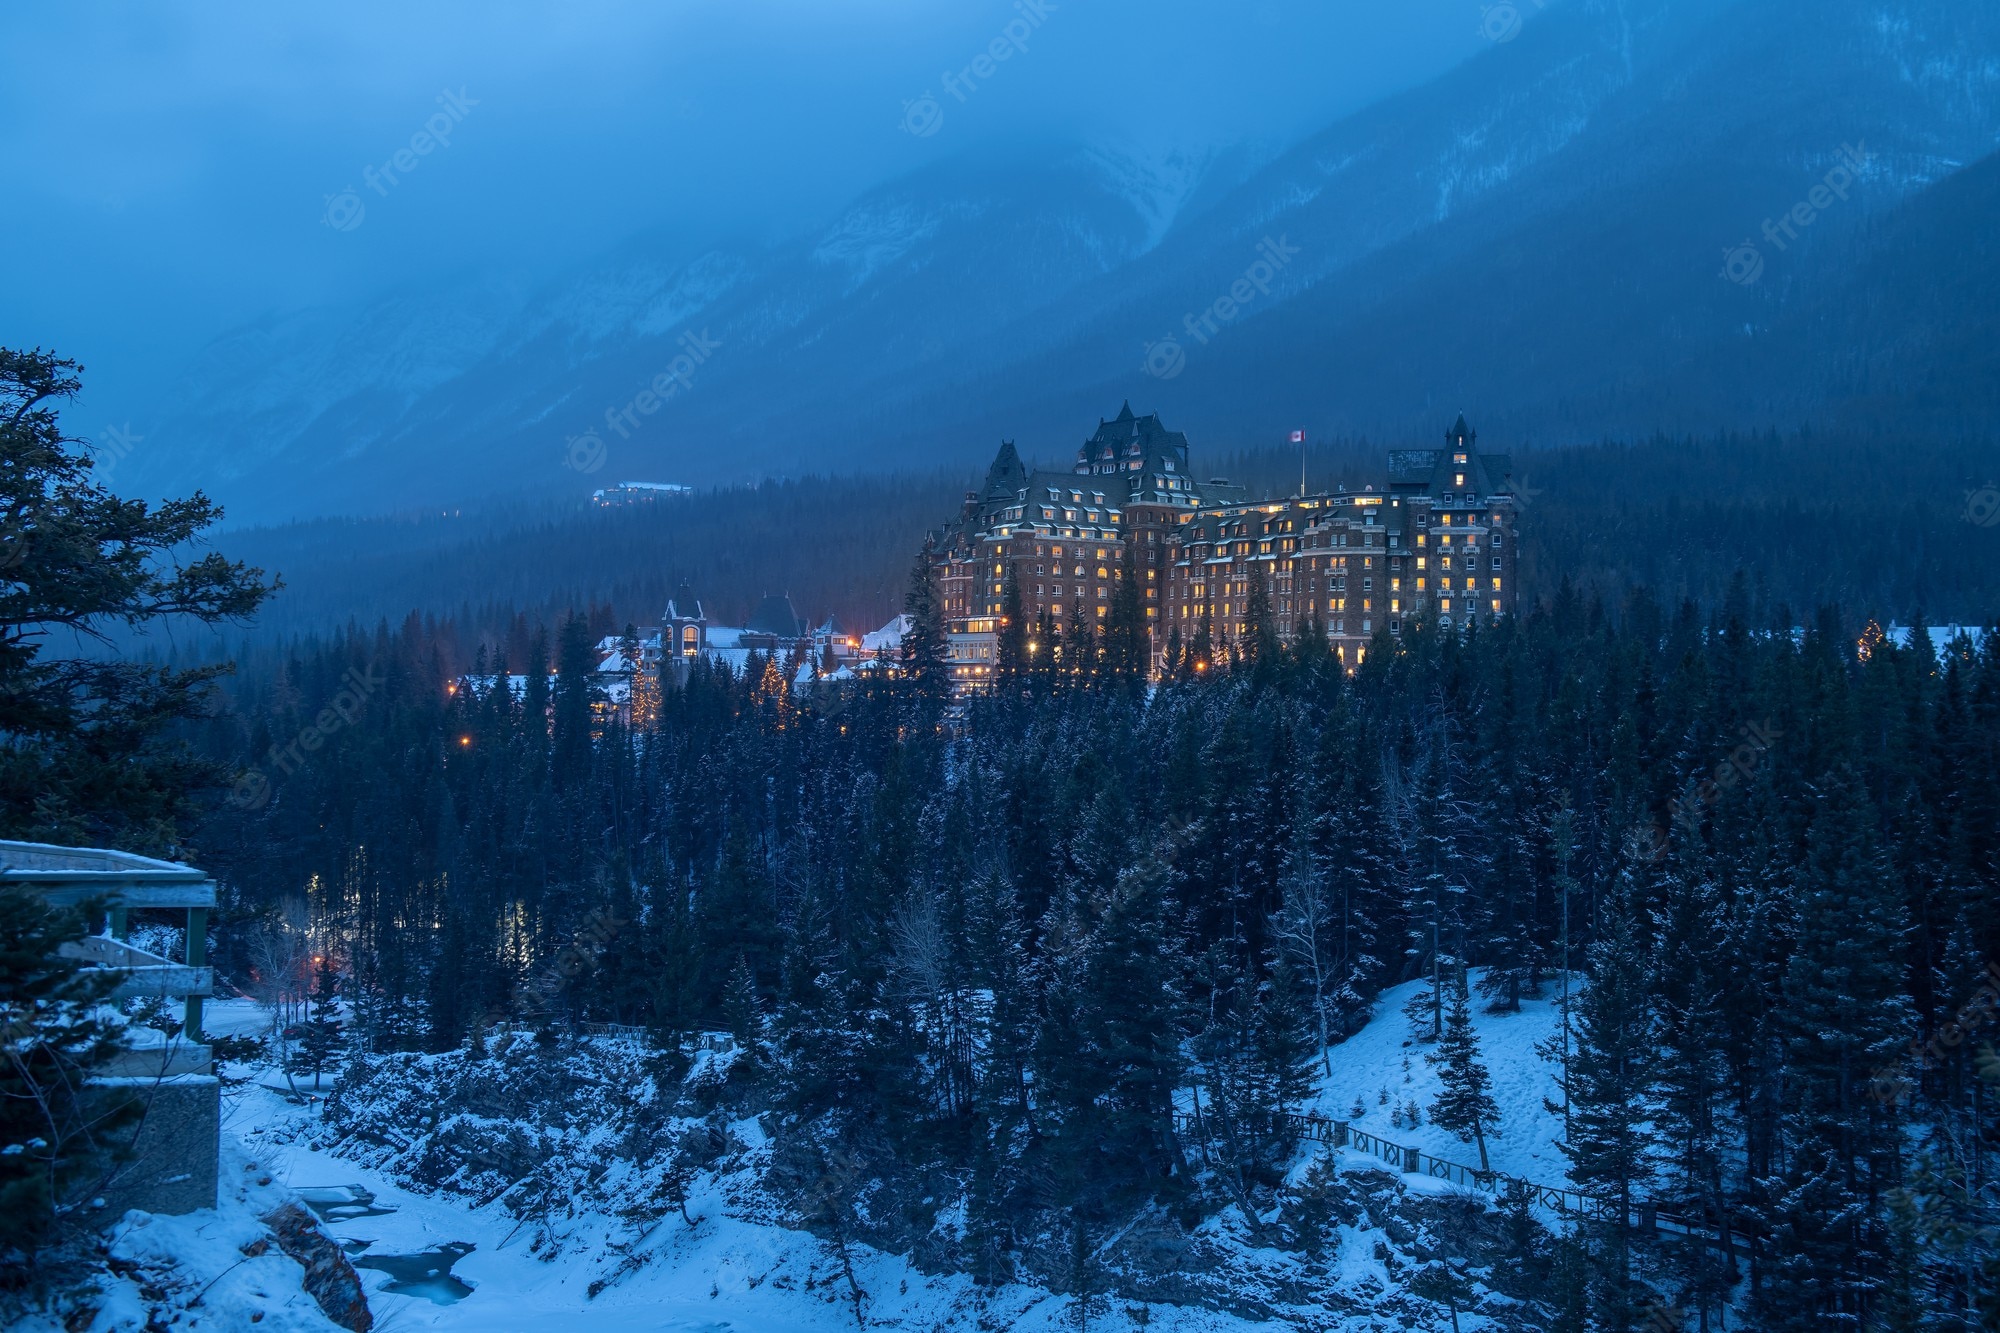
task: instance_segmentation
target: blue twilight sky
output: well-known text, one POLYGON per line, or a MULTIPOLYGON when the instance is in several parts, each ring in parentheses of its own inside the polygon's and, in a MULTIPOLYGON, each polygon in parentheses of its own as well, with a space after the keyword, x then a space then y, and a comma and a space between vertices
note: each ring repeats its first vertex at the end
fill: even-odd
POLYGON ((52 346, 87 363, 92 417, 157 394, 193 353, 218 333, 272 310, 364 299, 446 269, 498 264, 546 278, 635 233, 656 228, 769 237, 816 223, 858 192, 942 156, 1007 140, 1033 144, 1066 135, 1150 152, 1247 140, 1279 147, 1346 111, 1435 74, 1483 46, 1478 0, 1142 0, 956 0, 700 0, 437 3, 358 0, 312 7, 231 0, 15 5, 0 12, 0 236, 8 262, 0 294, 0 344, 52 346), (364 179, 422 131, 446 89, 470 102, 434 149, 380 195, 364 179), (944 75, 965 69, 1012 23, 1024 49, 951 93, 944 75), (368 225, 345 233, 325 224, 328 199, 352 187, 369 204, 368 225), (906 106, 930 94, 946 112, 936 134, 906 133, 906 106))

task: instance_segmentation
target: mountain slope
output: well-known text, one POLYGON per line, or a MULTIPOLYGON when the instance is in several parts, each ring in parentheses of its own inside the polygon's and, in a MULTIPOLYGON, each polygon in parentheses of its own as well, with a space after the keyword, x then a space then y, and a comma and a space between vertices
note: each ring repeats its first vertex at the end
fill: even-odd
POLYGON ((1492 437, 1542 441, 1826 420, 1951 429, 1985 419, 1990 388, 1961 375, 1854 377, 1891 318, 1904 365, 1920 354, 1914 329, 1945 328, 1969 356, 1989 342, 1992 304, 1969 300, 1949 247, 1978 244, 1961 228, 1916 248, 1885 219, 2000 143, 2000 11, 1937 0, 1569 0, 1537 14, 1523 33, 1431 83, 1347 118, 1258 168, 1228 152, 1151 162, 1049 145, 953 160, 872 191, 811 236, 734 252, 645 238, 539 293, 481 276, 421 299, 396 297, 345 321, 322 311, 224 341, 189 377, 189 393, 130 463, 140 481, 163 489, 199 476, 250 517, 331 512, 527 489, 580 491, 618 475, 705 482, 828 468, 976 462, 1005 434, 1050 453, 1122 397, 1165 411, 1212 450, 1274 438, 1286 427, 1387 436, 1429 434, 1442 414, 1466 408, 1492 437), (1835 178, 1843 194, 1779 246, 1762 229, 1835 178), (1725 278, 1724 255, 1748 240, 1759 250, 1756 282, 1725 278), (676 366, 695 333, 714 355, 676 366), (672 397, 649 414, 639 395, 656 383, 672 397))

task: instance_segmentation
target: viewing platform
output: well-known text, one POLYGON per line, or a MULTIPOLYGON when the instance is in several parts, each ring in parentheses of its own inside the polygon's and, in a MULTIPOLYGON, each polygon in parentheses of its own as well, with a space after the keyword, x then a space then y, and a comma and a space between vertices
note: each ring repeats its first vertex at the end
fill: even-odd
POLYGON ((134 1025, 128 1029, 129 1046, 95 1069, 91 1085, 107 1095, 137 1092, 149 1102, 129 1158, 106 1190, 106 1207, 113 1216, 129 1208, 177 1214, 215 1205, 219 1135, 219 1084, 214 1074, 210 1047, 203 1040, 203 1001, 214 992, 213 970, 204 962, 208 918, 218 899, 214 879, 191 866, 113 850, 0 840, 0 880, 35 891, 53 906, 103 905, 106 931, 61 946, 60 955, 119 974, 108 1000, 181 998, 185 1004, 182 1031, 172 1037, 156 1028, 134 1025), (183 955, 178 961, 133 945, 128 939, 133 911, 182 913, 183 955))

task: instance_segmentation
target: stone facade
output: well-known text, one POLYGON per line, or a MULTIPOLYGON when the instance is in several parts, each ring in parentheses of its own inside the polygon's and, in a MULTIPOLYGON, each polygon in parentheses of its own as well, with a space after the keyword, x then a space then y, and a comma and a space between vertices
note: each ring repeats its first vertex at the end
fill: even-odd
POLYGON ((1167 431, 1156 416, 1135 417, 1128 404, 1082 445, 1070 472, 1029 470, 1011 443, 1003 444, 980 491, 968 492, 957 519, 931 535, 931 552, 951 644, 954 684, 960 693, 977 692, 991 678, 1008 579, 1013 578, 1026 618, 1101 625, 1120 580, 1140 579, 1145 624, 1156 667, 1174 634, 1191 644, 1205 621, 1215 653, 1226 652, 1245 635, 1259 587, 1278 635, 1289 638, 1316 623, 1343 662, 1358 664, 1375 633, 1400 634, 1408 618, 1424 615, 1444 627, 1512 613, 1516 605, 1517 511, 1508 456, 1480 453, 1462 415, 1446 433, 1443 448, 1389 450, 1387 482, 1380 488, 1252 502, 1241 487, 1191 475, 1185 434, 1167 431))

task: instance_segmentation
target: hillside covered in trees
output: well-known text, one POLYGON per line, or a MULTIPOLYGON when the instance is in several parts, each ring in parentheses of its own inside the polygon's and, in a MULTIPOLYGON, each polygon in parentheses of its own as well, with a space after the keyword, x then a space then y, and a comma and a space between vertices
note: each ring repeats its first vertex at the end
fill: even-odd
POLYGON ((1483 1136, 1482 1088, 1519 1072, 1485 1067, 1462 1008, 1509 1008, 1578 975, 1560 1063, 1568 1185, 1608 1205, 1653 1202, 1734 1239, 1734 1247, 1679 1244, 1607 1220, 1549 1232, 1523 1221, 1503 1262, 1531 1276, 1502 1323, 1533 1329, 1629 1328, 1667 1304, 1714 1328, 1725 1310, 1761 1329, 1970 1327, 1999 1309, 1992 964, 2000 944, 2000 639, 1894 642, 1828 608, 1799 630, 1783 612, 1758 614, 1740 582, 1711 612, 1637 595, 1610 606, 1563 589, 1523 618, 1453 638, 1420 628, 1344 675, 1311 638, 1152 689, 1090 656, 1061 673, 1019 672, 945 728, 934 624, 915 636, 906 679, 802 694, 781 662, 755 663, 740 679, 700 669, 645 734, 592 725, 586 622, 534 642, 527 694, 450 690, 443 630, 357 632, 251 677, 197 740, 207 756, 267 770, 269 787, 217 804, 193 841, 233 896, 218 942, 225 965, 249 969, 259 937, 303 929, 337 961, 354 1020, 345 1095, 363 1097, 394 1052, 481 1051, 493 1031, 536 1032, 554 1061, 580 1023, 643 1027, 666 1064, 685 1072, 701 1031, 730 1032, 737 1054, 712 1096, 771 1128, 770 1187, 819 1233, 902 1250, 952 1216, 955 1248, 928 1257, 994 1283, 1013 1275, 1083 1294, 1118 1290, 1101 1248, 1139 1222, 1185 1229, 1231 1209, 1279 1251, 1312 1252, 1290 1121, 1329 1044, 1360 1028, 1388 986, 1418 984, 1406 1016, 1413 1051, 1437 1055, 1452 1094, 1433 1118, 1483 1136), (360 710, 296 766, 268 761, 354 679, 374 681, 360 710), (1191 1103, 1208 1116, 1200 1136, 1175 1119, 1191 1103))

